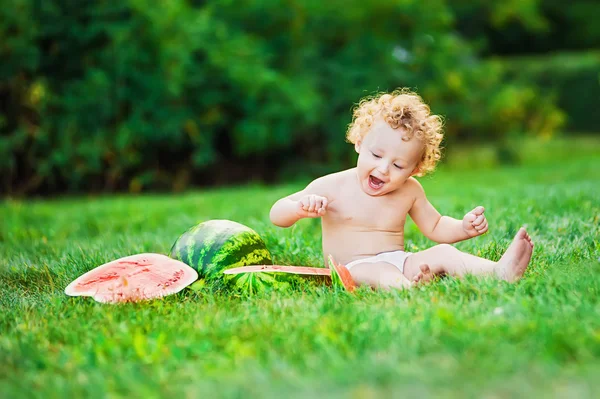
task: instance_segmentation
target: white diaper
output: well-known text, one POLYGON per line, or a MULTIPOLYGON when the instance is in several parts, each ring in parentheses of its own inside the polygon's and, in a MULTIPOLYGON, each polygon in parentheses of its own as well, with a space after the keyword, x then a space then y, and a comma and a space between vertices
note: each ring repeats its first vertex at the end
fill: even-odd
POLYGON ((349 270, 357 264, 362 263, 370 263, 385 262, 395 265, 403 274, 404 264, 406 259, 412 253, 399 250, 398 251, 384 252, 380 253, 375 256, 367 258, 359 259, 351 262, 346 265, 346 268, 349 270))

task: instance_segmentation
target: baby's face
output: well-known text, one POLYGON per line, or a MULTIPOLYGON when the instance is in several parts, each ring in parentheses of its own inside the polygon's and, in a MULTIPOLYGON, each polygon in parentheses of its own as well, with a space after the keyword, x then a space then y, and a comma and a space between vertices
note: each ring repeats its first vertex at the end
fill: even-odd
POLYGON ((401 129, 393 129, 382 119, 373 124, 371 130, 364 138, 362 142, 356 143, 355 148, 359 154, 357 166, 357 171, 360 184, 364 192, 372 196, 381 196, 396 190, 402 186, 411 175, 417 172, 416 167, 422 155, 424 148, 423 143, 414 137, 407 141, 401 140, 405 132, 401 129))

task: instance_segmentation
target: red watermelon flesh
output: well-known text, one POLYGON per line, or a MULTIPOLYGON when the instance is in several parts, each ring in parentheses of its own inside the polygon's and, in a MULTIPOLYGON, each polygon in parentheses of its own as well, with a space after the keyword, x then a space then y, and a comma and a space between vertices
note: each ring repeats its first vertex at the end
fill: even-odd
POLYGON ((344 265, 337 263, 331 255, 329 255, 328 259, 332 277, 332 281, 334 281, 334 286, 336 281, 339 281, 347 291, 352 292, 356 289, 357 285, 354 281, 350 272, 344 265))
POLYGON ((198 275, 196 271, 184 263, 161 254, 144 253, 125 257, 106 263, 91 270, 76 279, 66 287, 65 294, 72 296, 92 296, 96 301, 104 303, 127 302, 134 302, 149 299, 163 297, 180 291, 198 279, 198 275))

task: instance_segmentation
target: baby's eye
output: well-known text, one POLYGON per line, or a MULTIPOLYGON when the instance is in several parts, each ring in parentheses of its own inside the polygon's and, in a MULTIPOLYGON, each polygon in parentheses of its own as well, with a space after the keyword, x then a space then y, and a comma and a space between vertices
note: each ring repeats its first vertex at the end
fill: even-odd
POLYGON ((398 165, 394 164, 394 166, 398 169, 402 170, 404 168, 398 165))
POLYGON ((372 152, 372 155, 376 158, 380 158, 382 157, 372 152))

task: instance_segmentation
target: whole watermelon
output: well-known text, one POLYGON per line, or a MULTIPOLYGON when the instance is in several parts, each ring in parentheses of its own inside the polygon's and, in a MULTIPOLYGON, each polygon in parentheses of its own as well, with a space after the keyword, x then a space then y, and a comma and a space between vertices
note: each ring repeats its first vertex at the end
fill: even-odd
POLYGON ((231 268, 250 265, 272 265, 271 255, 262 239, 256 231, 242 224, 228 220, 210 220, 201 223, 191 228, 180 236, 171 248, 170 256, 183 262, 195 269, 199 275, 199 282, 194 284, 215 283, 222 282, 231 283, 245 291, 253 292, 261 290, 276 283, 274 276, 264 273, 250 273, 235 275, 224 275, 221 271, 231 268))

